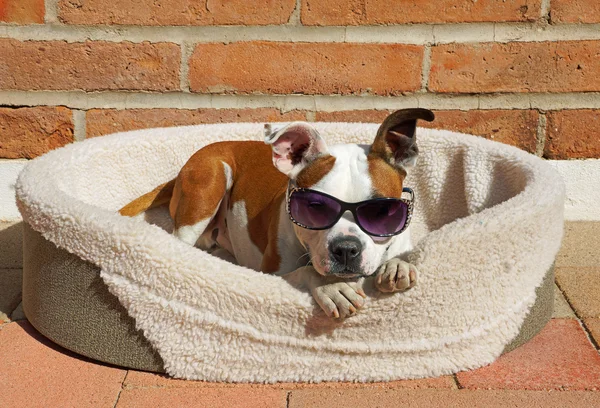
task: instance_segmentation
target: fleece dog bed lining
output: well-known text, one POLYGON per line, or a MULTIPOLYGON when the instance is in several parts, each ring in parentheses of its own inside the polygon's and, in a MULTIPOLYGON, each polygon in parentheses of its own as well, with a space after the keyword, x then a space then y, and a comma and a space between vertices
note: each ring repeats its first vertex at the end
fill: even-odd
MULTIPOLYGON (((416 248, 409 258, 420 270, 418 286, 403 294, 374 296, 356 316, 339 323, 324 316, 308 294, 290 286, 282 279, 226 263, 179 241, 160 228, 142 220, 122 217, 115 212, 129 201, 176 175, 189 156, 204 145, 219 140, 261 139, 261 124, 229 124, 135 131, 82 142, 52 152, 28 164, 19 179, 17 190, 18 204, 27 226, 24 273, 24 312, 43 333, 68 348, 68 329, 51 321, 60 317, 43 313, 49 302, 40 300, 40 275, 70 268, 64 261, 71 256, 71 269, 88 268, 88 277, 98 273, 130 317, 123 318, 122 310, 115 315, 127 330, 131 348, 143 351, 128 361, 117 356, 111 363, 167 373, 176 377, 217 381, 373 381, 441 375, 489 364, 512 344, 519 333, 536 333, 550 316, 551 267, 562 238, 564 187, 556 172, 539 159, 517 149, 478 138, 445 131, 419 129, 417 138, 420 149, 419 161, 404 183, 414 189, 417 199, 412 228, 416 248), (56 262, 49 268, 36 262, 37 250, 46 240, 56 262), (533 316, 535 324, 525 322, 533 316)), ((328 142, 370 143, 376 134, 377 124, 314 124, 328 142)), ((103 349, 101 341, 77 347, 76 351, 102 360, 112 353, 86 353, 90 348, 103 349)), ((98 301, 101 306, 112 295, 87 293, 82 297, 98 301)), ((95 330, 80 323, 82 332, 93 334, 95 330)), ((54 303, 60 303, 60 291, 54 294, 54 303)), ((102 321, 102 306, 97 311, 102 321)), ((77 280, 77 272, 68 275, 77 280)))

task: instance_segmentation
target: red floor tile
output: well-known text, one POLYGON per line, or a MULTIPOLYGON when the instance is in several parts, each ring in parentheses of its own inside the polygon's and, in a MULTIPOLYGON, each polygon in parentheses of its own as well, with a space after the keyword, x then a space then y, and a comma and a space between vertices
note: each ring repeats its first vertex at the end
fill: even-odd
POLYGON ((223 388, 248 387, 268 389, 282 389, 287 390, 309 388, 391 388, 414 389, 436 388, 450 389, 457 388, 454 379, 450 376, 412 380, 406 380, 386 382, 368 383, 359 383, 327 382, 315 384, 301 383, 252 384, 238 384, 218 383, 199 381, 190 381, 175 379, 162 375, 144 372, 134 371, 129 371, 124 383, 124 385, 127 389, 136 388, 155 388, 159 387, 178 388, 223 388))
POLYGON ((409 407, 414 408, 454 407, 467 408, 588 408, 600 406, 600 393, 579 391, 565 392, 534 391, 460 390, 390 390, 386 389, 356 390, 348 390, 344 391, 329 389, 291 391, 289 408, 336 407, 385 408, 409 407))
POLYGON ((0 407, 113 407, 120 392, 126 371, 90 362, 75 356, 50 342, 42 336, 25 320, 4 325, 0 329, 0 407))
POLYGON ((600 356, 591 344, 577 320, 569 319, 554 319, 535 337, 531 341, 517 349, 500 357, 497 361, 490 365, 474 371, 458 373, 457 377, 461 386, 470 389, 502 389, 547 390, 554 389, 577 390, 595 390, 600 389, 600 356))
POLYGON ((147 388, 127 389, 123 390, 119 398, 116 408, 145 408, 150 407, 155 408, 190 407, 199 408, 203 407, 252 408, 285 408, 287 404, 287 392, 282 390, 274 390, 256 389, 246 386, 235 388, 147 388))

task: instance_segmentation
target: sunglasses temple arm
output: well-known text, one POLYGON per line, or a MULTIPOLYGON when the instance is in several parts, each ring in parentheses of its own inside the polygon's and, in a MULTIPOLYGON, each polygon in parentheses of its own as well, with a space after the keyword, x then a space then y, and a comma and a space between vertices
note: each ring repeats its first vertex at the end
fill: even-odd
POLYGON ((411 188, 405 187, 404 187, 402 191, 403 193, 407 193, 411 195, 410 196, 411 201, 414 201, 414 192, 411 188))

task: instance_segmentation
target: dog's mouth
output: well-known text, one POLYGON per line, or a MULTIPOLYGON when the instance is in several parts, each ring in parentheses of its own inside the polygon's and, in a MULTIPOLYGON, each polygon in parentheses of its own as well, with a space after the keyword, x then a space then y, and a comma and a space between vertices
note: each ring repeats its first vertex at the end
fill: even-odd
POLYGON ((348 279, 368 276, 366 274, 359 270, 352 268, 345 267, 340 265, 336 268, 334 265, 330 270, 328 274, 341 278, 348 279))
POLYGON ((341 271, 343 272, 332 273, 331 275, 341 278, 348 279, 358 278, 360 277, 364 277, 368 276, 362 273, 358 273, 350 271, 341 271))
MULTIPOLYGON (((354 265, 346 265, 338 263, 328 263, 328 265, 324 265, 324 262, 313 262, 313 258, 312 255, 306 265, 311 266, 316 269, 319 274, 326 276, 334 276, 339 278, 348 279, 352 279, 369 276, 370 275, 354 265)), ((311 254, 308 251, 307 254, 311 254)))

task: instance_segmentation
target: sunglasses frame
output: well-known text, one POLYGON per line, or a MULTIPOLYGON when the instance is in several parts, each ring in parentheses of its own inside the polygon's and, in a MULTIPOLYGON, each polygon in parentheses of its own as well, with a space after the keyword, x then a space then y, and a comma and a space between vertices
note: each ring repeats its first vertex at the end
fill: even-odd
POLYGON ((286 210, 291 221, 295 224, 303 228, 311 230, 323 230, 331 228, 336 224, 346 211, 351 212, 357 225, 362 231, 371 236, 380 237, 389 237, 401 234, 407 229, 411 221, 414 205, 415 196, 413 190, 407 187, 403 188, 402 193, 410 193, 410 198, 398 198, 386 197, 370 199, 355 203, 348 203, 341 200, 328 194, 315 190, 293 186, 289 185, 286 197, 286 210), (356 211, 359 206, 378 201, 400 201, 407 205, 407 216, 406 221, 402 229, 397 232, 388 234, 374 234, 365 230, 359 221, 357 216, 356 211), (325 227, 320 227, 316 228, 307 226, 295 220, 291 213, 291 197, 296 192, 303 192, 316 193, 324 196, 337 202, 341 207, 340 211, 334 222, 325 227))

